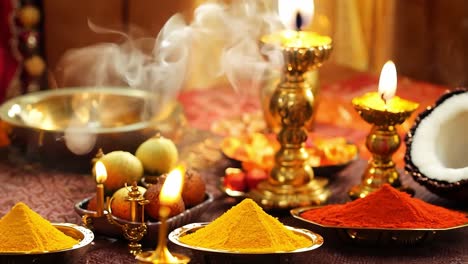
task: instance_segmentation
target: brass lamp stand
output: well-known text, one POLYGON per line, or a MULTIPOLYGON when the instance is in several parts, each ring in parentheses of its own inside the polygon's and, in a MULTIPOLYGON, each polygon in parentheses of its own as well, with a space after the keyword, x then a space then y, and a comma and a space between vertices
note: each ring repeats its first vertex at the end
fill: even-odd
POLYGON ((309 35, 305 32, 298 32, 297 37, 290 46, 286 43, 290 40, 283 41, 284 34, 280 33, 266 36, 262 40, 263 44, 275 44, 280 42, 284 59, 284 66, 281 80, 273 94, 269 105, 271 114, 274 119, 280 120, 281 128, 277 136, 281 146, 280 150, 275 154, 275 164, 267 180, 259 184, 257 188, 250 192, 249 196, 266 209, 283 209, 306 205, 323 203, 329 197, 329 192, 325 187, 328 181, 315 179, 312 167, 307 163, 308 154, 303 145, 307 138, 307 133, 304 126, 313 116, 314 95, 304 77, 305 73, 318 67, 328 58, 332 48, 331 38, 324 42, 321 42, 317 45, 308 45, 309 35))
POLYGON ((396 125, 402 124, 417 108, 419 104, 398 98, 392 99, 398 107, 397 111, 389 109, 377 109, 369 106, 369 102, 376 101, 371 99, 376 99, 380 100, 380 95, 376 93, 369 93, 353 99, 352 104, 363 120, 372 125, 371 130, 366 139, 366 146, 373 156, 362 176, 361 183, 351 188, 348 194, 351 199, 363 198, 383 185, 388 184, 403 191, 414 194, 413 190, 402 186, 398 172, 392 159, 392 155, 397 151, 401 143, 401 139, 396 130, 396 125))

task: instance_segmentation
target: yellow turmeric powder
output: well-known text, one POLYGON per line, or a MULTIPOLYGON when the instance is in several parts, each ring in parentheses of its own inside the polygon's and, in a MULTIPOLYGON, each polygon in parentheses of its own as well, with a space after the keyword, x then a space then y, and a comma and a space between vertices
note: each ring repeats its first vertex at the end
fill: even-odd
POLYGON ((38 252, 62 250, 72 247, 79 242, 66 235, 56 228, 47 220, 43 218, 23 203, 19 202, 12 208, 10 212, 3 216, 0 220, 0 252, 38 252))
POLYGON ((265 213, 252 199, 244 199, 243 201, 229 210, 209 224, 193 233, 181 237, 180 241, 189 245, 212 249, 250 253, 285 252, 307 247, 312 245, 312 241, 303 236, 299 235, 288 229, 280 222, 275 218, 265 213))

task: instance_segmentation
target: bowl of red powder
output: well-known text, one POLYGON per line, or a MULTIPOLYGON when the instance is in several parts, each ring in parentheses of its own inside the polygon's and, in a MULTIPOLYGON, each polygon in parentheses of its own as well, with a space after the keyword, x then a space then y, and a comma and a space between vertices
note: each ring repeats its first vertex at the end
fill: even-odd
POLYGON ((383 245, 402 244, 417 244, 431 240, 437 231, 441 231, 460 228, 468 226, 468 219, 467 214, 427 203, 397 190, 389 185, 385 185, 378 190, 363 198, 344 204, 338 204, 315 207, 304 207, 291 210, 291 214, 296 218, 325 228, 333 228, 337 230, 339 235, 347 241, 363 244, 383 245))

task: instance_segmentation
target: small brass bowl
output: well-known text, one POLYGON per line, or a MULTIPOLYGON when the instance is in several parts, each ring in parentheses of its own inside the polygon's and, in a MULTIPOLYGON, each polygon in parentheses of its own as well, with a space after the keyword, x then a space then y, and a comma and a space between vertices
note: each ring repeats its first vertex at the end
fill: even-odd
POLYGON ((105 153, 115 150, 129 151, 133 153, 142 142, 159 131, 166 137, 171 137, 165 133, 176 131, 183 124, 184 116, 181 107, 175 100, 164 104, 161 97, 152 92, 128 88, 105 87, 101 88, 88 88, 83 87, 51 90, 31 93, 13 98, 0 106, 0 118, 10 127, 8 132, 12 147, 19 150, 20 154, 28 159, 61 168, 74 170, 89 171, 91 166, 90 161, 101 147, 105 153))
POLYGON ((306 211, 319 208, 321 206, 310 206, 306 207, 302 207, 290 210, 292 216, 302 221, 310 223, 316 226, 330 229, 334 229, 341 240, 347 243, 368 246, 394 246, 417 245, 432 241, 437 232, 461 228, 468 227, 468 223, 447 228, 383 228, 351 227, 347 227, 324 225, 304 218, 300 215, 306 211))
POLYGON ((30 253, 31 252, 22 252, 0 253, 0 263, 16 264, 17 263, 30 263, 41 264, 60 263, 67 264, 76 263, 86 252, 91 243, 94 239, 94 235, 92 231, 84 227, 73 224, 65 223, 55 223, 52 225, 67 235, 79 241, 78 243, 71 248, 62 250, 30 253))
POLYGON ((193 251, 193 260, 197 263, 276 263, 294 263, 295 257, 299 255, 316 249, 323 245, 324 241, 321 236, 308 230, 287 226, 285 227, 298 235, 303 236, 312 241, 312 245, 308 247, 296 249, 297 250, 285 252, 285 251, 272 252, 250 253, 234 251, 221 250, 192 246, 181 242, 179 238, 183 236, 194 232, 208 224, 209 223, 192 223, 176 229, 169 234, 169 240, 175 244, 193 251))

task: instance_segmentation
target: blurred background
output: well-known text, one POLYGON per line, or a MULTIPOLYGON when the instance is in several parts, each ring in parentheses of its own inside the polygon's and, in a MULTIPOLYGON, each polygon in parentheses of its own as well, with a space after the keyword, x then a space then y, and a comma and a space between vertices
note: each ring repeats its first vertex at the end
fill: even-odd
MULTIPOLYGON (((315 14, 313 22, 307 29, 333 36, 334 48, 331 62, 360 71, 378 73, 386 60, 391 59, 395 61, 399 75, 450 87, 467 86, 468 80, 468 1, 459 0, 315 0, 315 14)), ((0 100, 23 93, 57 86, 54 74, 61 57, 68 50, 102 42, 121 42, 123 37, 115 34, 97 34, 88 27, 88 20, 99 26, 125 32, 136 37, 155 37, 168 19, 175 13, 182 13, 187 21, 191 21, 193 10, 207 0, 174 0, 170 1, 154 0, 103 0, 99 1, 89 0, 1 0, 0 41, 0 100)), ((276 1, 263 0, 265 8, 276 9, 276 1)), ((195 78, 191 80, 194 86, 201 87, 207 84, 195 78)))

